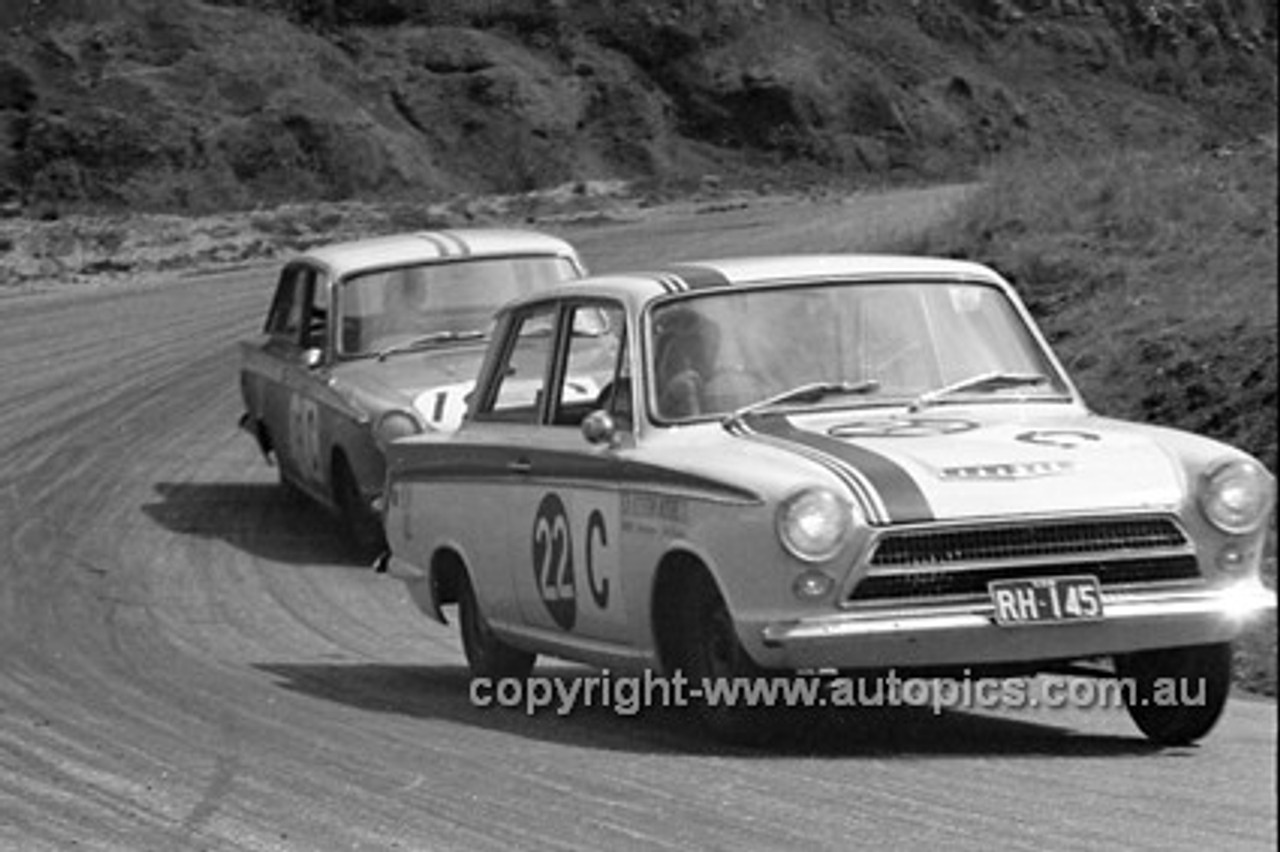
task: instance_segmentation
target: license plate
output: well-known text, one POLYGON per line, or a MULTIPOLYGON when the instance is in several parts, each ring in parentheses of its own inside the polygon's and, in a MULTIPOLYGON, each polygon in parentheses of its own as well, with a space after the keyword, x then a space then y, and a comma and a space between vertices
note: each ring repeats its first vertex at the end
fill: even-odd
POLYGON ((1062 577, 1003 580, 989 582, 988 587, 994 610, 995 621, 1000 625, 1011 626, 1097 620, 1103 617, 1103 602, 1097 577, 1087 575, 1062 577))

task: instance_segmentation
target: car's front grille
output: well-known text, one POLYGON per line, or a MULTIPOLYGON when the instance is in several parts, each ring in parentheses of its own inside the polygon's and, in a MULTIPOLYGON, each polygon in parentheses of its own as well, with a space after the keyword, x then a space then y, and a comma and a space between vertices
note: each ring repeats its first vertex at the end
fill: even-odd
POLYGON ((997 580, 1086 574, 1096 576, 1103 587, 1131 584, 1194 580, 1200 576, 1197 561, 1193 554, 1102 562, 1074 562, 1028 565, 1014 565, 972 570, 926 570, 897 574, 868 576, 858 584, 849 600, 855 603, 892 599, 912 599, 980 595, 987 594, 987 584, 997 580))
POLYGON ((1198 563, 1189 540, 1177 522, 1168 517, 1146 516, 1120 519, 1048 521, 1017 525, 997 525, 888 532, 877 542, 868 561, 867 575, 856 585, 848 599, 851 604, 904 600, 952 599, 985 595, 990 581, 1085 574, 1096 576, 1103 587, 1153 583, 1194 581, 1200 577, 1198 563))
POLYGON ((1116 520, 1059 522, 1012 526, 916 531, 886 535, 879 541, 870 561, 871 566, 919 567, 924 568, 950 564, 1077 556, 1099 553, 1111 554, 1182 548, 1187 544, 1186 536, 1174 522, 1166 518, 1134 518, 1116 520))

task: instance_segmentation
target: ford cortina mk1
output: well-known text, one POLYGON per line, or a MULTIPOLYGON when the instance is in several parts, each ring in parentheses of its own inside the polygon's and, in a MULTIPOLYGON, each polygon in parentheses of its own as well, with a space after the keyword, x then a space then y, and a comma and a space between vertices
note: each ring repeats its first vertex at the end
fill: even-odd
MULTIPOLYGON (((444 603, 457 602, 465 654, 478 677, 525 676, 539 653, 607 667, 681 671, 690 682, 801 672, 1035 673, 1088 661, 1092 670, 1132 680, 1129 711, 1144 734, 1161 743, 1191 742, 1209 732, 1228 698, 1232 641, 1250 618, 1275 607, 1275 596, 1258 579, 1275 480, 1256 459, 1218 442, 1171 429, 1111 419, 1091 413, 1010 286, 988 267, 960 261, 876 256, 807 256, 690 263, 648 273, 591 278, 504 307, 465 420, 453 436, 427 433, 391 444, 385 527, 391 553, 382 565, 404 580, 418 608, 437 619, 444 603), (1164 679, 1196 681, 1195 702, 1160 701, 1164 679)), ((759 709, 704 702, 699 711, 712 730, 733 740, 751 736, 759 709)))
POLYGON ((243 343, 240 382, 245 412, 240 424, 254 436, 267 459, 277 465, 282 483, 341 513, 355 541, 371 548, 381 542, 381 524, 375 506, 385 479, 383 448, 392 439, 410 434, 451 432, 460 422, 498 307, 514 298, 539 293, 585 273, 574 248, 562 240, 529 231, 462 229, 373 238, 318 247, 284 265, 260 340, 243 343))

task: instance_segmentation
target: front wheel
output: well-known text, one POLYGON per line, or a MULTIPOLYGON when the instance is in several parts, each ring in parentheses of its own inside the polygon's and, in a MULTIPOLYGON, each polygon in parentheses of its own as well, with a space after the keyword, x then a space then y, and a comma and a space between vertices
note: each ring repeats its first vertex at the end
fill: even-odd
POLYGON ((1232 650, 1229 642, 1140 652, 1116 657, 1117 677, 1132 680, 1134 689, 1126 694, 1129 714, 1140 730, 1152 741, 1164 745, 1186 745, 1203 737, 1213 728, 1224 710, 1231 684, 1232 650))
POLYGON ((531 672, 537 655, 510 647, 494 634, 480 609, 469 577, 464 573, 460 578, 458 594, 459 608, 459 626, 464 652, 473 676, 495 680, 506 678, 527 678, 531 672))
POLYGON ((755 706, 732 699, 742 697, 735 691, 750 681, 765 676, 766 672, 751 659, 739 641, 731 614, 715 583, 705 571, 698 570, 688 578, 679 601, 679 638, 675 662, 701 696, 695 705, 702 725, 716 738, 734 744, 757 745, 771 738, 777 731, 777 707, 755 706))
POLYGON ((387 545, 381 519, 364 500, 355 476, 345 458, 339 457, 334 461, 333 482, 334 496, 345 528, 352 542, 363 551, 378 553, 385 549, 387 545))

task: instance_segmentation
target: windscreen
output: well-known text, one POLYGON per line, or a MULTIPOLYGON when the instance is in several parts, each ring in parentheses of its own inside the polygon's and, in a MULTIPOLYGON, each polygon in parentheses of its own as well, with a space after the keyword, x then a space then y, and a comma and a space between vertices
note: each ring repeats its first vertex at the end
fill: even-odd
POLYGON ((897 282, 880 284, 837 282, 811 286, 767 289, 726 289, 692 295, 654 307, 648 324, 654 412, 664 420, 725 413, 809 383, 839 383, 863 386, 863 403, 910 398, 984 374, 1044 375, 1045 382, 1018 388, 1019 394, 1063 395, 1066 385, 1010 300, 1000 288, 974 283, 897 282))
POLYGON ((555 255, 479 259, 398 267, 349 277, 341 288, 341 323, 339 354, 347 356, 367 355, 410 344, 416 340, 470 338, 490 332, 494 311, 509 300, 549 288, 577 274, 571 262, 555 255))

